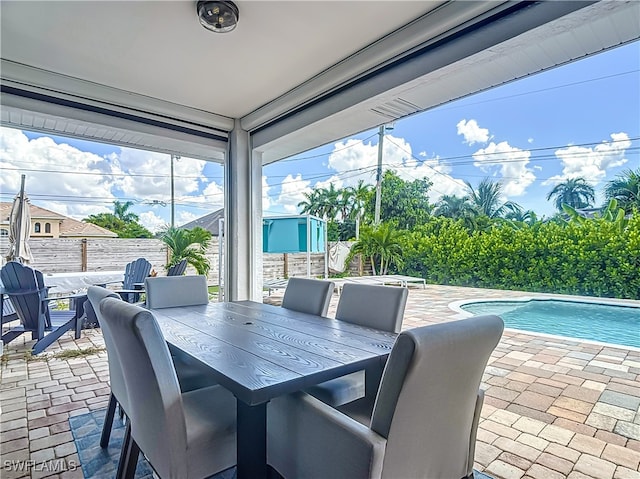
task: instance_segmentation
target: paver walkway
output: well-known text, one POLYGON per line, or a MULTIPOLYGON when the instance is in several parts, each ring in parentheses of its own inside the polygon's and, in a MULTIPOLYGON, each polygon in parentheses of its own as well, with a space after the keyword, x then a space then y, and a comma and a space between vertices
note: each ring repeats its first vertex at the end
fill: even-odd
MULTIPOLYGON (((486 394, 476 449, 476 468, 498 479, 553 479, 557 478, 640 479, 640 350, 506 330, 503 338, 492 356, 483 381, 486 394)), ((18 339, 6 348, 0 371, 0 405, 2 412, 0 423, 1 478, 34 477, 83 477, 68 421, 69 416, 105 408, 109 393, 107 357, 104 352, 71 359, 27 360, 25 354, 30 344, 18 339)), ((425 289, 411 289, 403 327, 408 328, 455 319, 457 314, 448 307, 451 302, 464 299, 520 297, 531 293, 427 285, 425 289)), ((104 346, 100 330, 84 331, 81 340, 74 341, 71 335, 66 335, 46 351, 49 356, 57 352, 104 346)), ((338 296, 332 300, 329 316, 334 314, 338 296)), ((270 296, 269 301, 278 303, 278 296, 270 296)))

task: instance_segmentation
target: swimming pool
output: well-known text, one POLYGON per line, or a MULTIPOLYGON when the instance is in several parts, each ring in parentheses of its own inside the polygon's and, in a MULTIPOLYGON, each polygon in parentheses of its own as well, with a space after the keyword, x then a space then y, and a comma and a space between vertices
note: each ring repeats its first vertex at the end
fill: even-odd
POLYGON ((573 301, 541 299, 532 299, 521 301, 508 300, 502 301, 489 301, 469 302, 459 305, 462 310, 474 314, 497 314, 504 320, 506 327, 535 332, 544 333, 636 347, 640 347, 640 307, 573 301))

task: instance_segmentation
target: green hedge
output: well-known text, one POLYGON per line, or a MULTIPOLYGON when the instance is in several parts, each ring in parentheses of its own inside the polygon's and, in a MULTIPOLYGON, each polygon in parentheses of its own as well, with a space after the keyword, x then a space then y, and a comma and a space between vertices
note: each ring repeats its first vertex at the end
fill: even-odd
POLYGON ((487 231, 470 233, 461 222, 443 218, 434 218, 404 235, 402 273, 421 276, 431 283, 454 285, 595 296, 640 299, 640 214, 635 214, 621 232, 615 223, 601 219, 595 219, 580 223, 561 224, 549 222, 515 228, 508 225, 497 225, 487 231))

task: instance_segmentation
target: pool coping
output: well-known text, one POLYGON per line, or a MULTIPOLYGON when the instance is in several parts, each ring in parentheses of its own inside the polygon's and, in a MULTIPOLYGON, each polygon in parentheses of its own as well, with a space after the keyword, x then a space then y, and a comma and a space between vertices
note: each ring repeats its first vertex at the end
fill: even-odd
MULTIPOLYGON (((544 301, 556 301, 571 302, 635 308, 640 311, 640 304, 631 300, 627 300, 615 298, 594 298, 579 296, 544 294, 538 295, 527 295, 510 298, 501 299, 491 298, 479 298, 459 300, 449 303, 448 307, 456 313, 455 319, 462 319, 474 316, 474 314, 461 308, 467 304, 487 302, 513 302, 544 301)), ((505 331, 521 334, 527 334, 566 341, 569 340, 599 346, 628 350, 636 352, 640 352, 640 347, 633 346, 573 337, 514 328, 505 327, 505 331)))

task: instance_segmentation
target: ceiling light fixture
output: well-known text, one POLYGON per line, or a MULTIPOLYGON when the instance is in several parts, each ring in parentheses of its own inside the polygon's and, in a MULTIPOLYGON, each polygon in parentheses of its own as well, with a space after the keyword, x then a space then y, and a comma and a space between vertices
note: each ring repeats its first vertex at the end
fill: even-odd
POLYGON ((197 1, 197 12, 201 25, 208 30, 218 33, 225 33, 234 30, 239 19, 239 12, 238 8, 232 1, 197 1))

